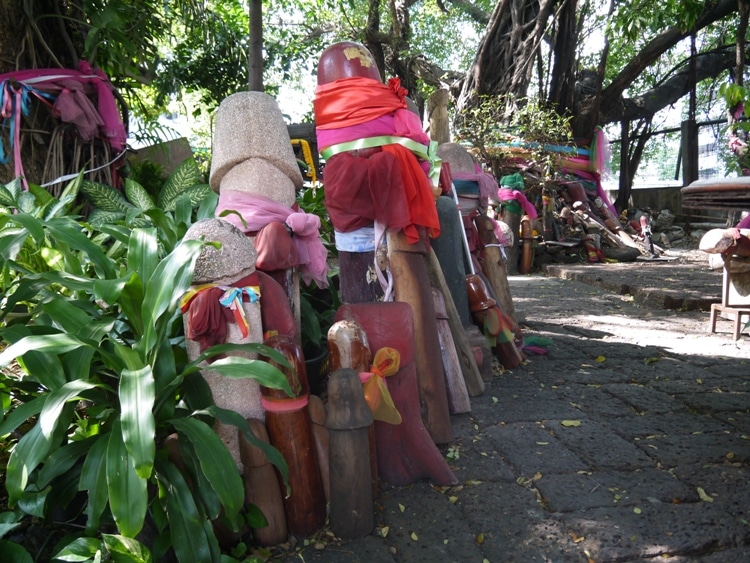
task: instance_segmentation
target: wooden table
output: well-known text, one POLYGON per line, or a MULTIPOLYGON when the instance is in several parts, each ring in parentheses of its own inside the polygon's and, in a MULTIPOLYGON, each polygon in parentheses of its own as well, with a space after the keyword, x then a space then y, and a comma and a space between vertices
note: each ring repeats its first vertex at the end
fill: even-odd
POLYGON ((682 201, 682 207, 687 208, 712 209, 731 211, 736 210, 750 210, 750 176, 728 178, 718 178, 698 180, 681 189, 682 201))
MULTIPOLYGON (((750 209, 750 175, 741 177, 709 179, 696 181, 681 189, 683 208, 689 208, 710 209, 732 211, 750 209)), ((711 305, 709 329, 712 334, 716 331, 716 320, 719 315, 734 321, 733 334, 735 340, 739 339, 742 328, 742 316, 750 317, 750 296, 744 295, 739 295, 732 279, 731 262, 739 258, 725 255, 723 273, 722 303, 711 305)))

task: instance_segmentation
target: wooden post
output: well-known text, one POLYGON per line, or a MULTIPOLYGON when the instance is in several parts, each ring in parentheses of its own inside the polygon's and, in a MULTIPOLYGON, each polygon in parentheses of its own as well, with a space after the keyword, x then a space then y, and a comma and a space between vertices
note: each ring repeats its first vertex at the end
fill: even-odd
POLYGON ((440 348, 429 280, 425 263, 426 248, 422 241, 408 245, 404 232, 387 232, 388 258, 394 281, 395 300, 411 305, 414 317, 415 332, 420 336, 415 339, 415 365, 417 370, 423 418, 426 426, 436 444, 449 443, 453 438, 445 384, 444 370, 440 359, 440 348))
POLYGON ((494 232, 494 223, 489 217, 480 214, 475 220, 479 237, 484 246, 484 258, 481 262, 483 271, 491 285, 499 305, 504 313, 515 320, 516 316, 508 281, 505 260, 499 247, 499 242, 494 232))
POLYGON ((411 308, 407 303, 389 302, 387 303, 357 304, 343 305, 337 312, 335 321, 346 320, 354 321, 363 328, 373 349, 388 347, 396 348, 400 355, 400 367, 398 373, 387 378, 388 389, 394 403, 402 418, 402 423, 396 425, 375 420, 375 431, 377 442, 378 473, 383 480, 395 486, 402 486, 411 484, 423 478, 430 478, 437 486, 456 484, 456 478, 428 433, 420 413, 419 391, 415 366, 414 333, 414 322, 411 308))
POLYGON ((279 450, 286 460, 289 467, 289 485, 292 493, 284 499, 284 504, 289 532, 295 536, 302 537, 310 535, 322 527, 325 521, 325 499, 314 442, 308 407, 309 390, 304 360, 300 346, 290 336, 276 335, 264 341, 264 344, 281 352, 292 365, 291 370, 268 360, 286 375, 296 398, 289 398, 284 391, 261 386, 264 407, 266 412, 266 425, 271 443, 279 450))
POLYGON ((341 539, 353 539, 368 535, 374 527, 373 504, 369 458, 368 429, 373 424, 373 416, 365 400, 358 372, 352 369, 342 369, 333 372, 328 382, 329 407, 326 424, 329 434, 329 464, 331 476, 330 521, 332 531, 341 539))
MULTIPOLYGON (((372 353, 365 333, 361 326, 353 321, 346 320, 335 322, 328 331, 329 361, 329 367, 331 372, 346 368, 353 369, 359 373, 369 371, 372 364, 372 353)), ((372 480, 372 498, 377 497, 378 485, 377 456, 374 424, 370 424, 368 431, 368 438, 370 466, 370 472, 372 480)))
POLYGON ((327 414, 325 406, 322 399, 318 395, 310 394, 308 407, 309 409, 318 463, 326 502, 330 502, 330 480, 329 457, 329 440, 328 431, 325 425, 327 414))
POLYGON ((433 286, 432 290, 438 329, 438 334, 446 380, 446 389, 450 413, 455 414, 471 412, 471 406, 465 382, 462 375, 455 346, 448 321, 448 316, 444 299, 440 291, 433 286))
POLYGON ((502 214, 502 221, 507 224, 514 236, 514 242, 511 246, 507 248, 508 259, 507 264, 507 274, 514 275, 518 274, 519 260, 519 242, 521 215, 507 209, 507 207, 503 207, 502 214))
MULTIPOLYGON (((485 390, 485 384, 472 348, 467 331, 475 325, 464 327, 458 312, 453 301, 450 297, 451 293, 447 286, 441 267, 434 252, 429 250, 426 257, 428 272, 432 285, 440 290, 444 298, 448 318, 447 319, 450 327, 468 394, 473 397, 481 395, 485 390)), ((465 279, 463 282, 465 287, 465 279)))

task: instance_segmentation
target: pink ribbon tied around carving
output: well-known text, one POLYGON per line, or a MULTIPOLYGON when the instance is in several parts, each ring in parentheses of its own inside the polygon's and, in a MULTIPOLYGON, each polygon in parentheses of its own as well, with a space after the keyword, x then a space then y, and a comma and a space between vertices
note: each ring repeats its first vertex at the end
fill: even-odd
POLYGON ((402 418, 395 405, 387 387, 385 377, 396 374, 400 365, 400 354, 395 348, 385 347, 377 351, 369 372, 361 372, 359 376, 362 383, 366 402, 370 409, 375 420, 397 425, 402 422, 402 418))

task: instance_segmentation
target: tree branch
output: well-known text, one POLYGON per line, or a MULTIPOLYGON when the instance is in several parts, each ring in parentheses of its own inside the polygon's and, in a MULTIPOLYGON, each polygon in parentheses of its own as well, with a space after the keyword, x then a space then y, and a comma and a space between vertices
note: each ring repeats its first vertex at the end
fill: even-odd
MULTIPOLYGON (((689 64, 686 60, 683 64, 675 73, 662 83, 638 96, 626 99, 620 98, 618 104, 608 104, 607 110, 602 112, 602 120, 603 124, 625 120, 631 120, 651 118, 658 111, 674 103, 690 92, 689 64)), ((734 45, 728 45, 720 50, 697 55, 696 60, 696 81, 715 78, 723 71, 733 67, 735 60, 734 45)))

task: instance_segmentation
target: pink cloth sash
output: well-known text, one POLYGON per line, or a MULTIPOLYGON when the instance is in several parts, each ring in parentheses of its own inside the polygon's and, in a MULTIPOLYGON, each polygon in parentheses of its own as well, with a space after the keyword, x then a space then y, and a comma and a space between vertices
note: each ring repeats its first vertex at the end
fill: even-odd
POLYGON ((272 221, 278 221, 286 224, 292 231, 299 258, 300 274, 308 286, 314 280, 320 289, 328 286, 327 251, 319 236, 320 217, 292 209, 266 197, 229 190, 222 190, 215 214, 218 218, 223 211, 233 210, 238 212, 242 218, 231 212, 222 218, 228 221, 245 233, 257 231, 272 221))

